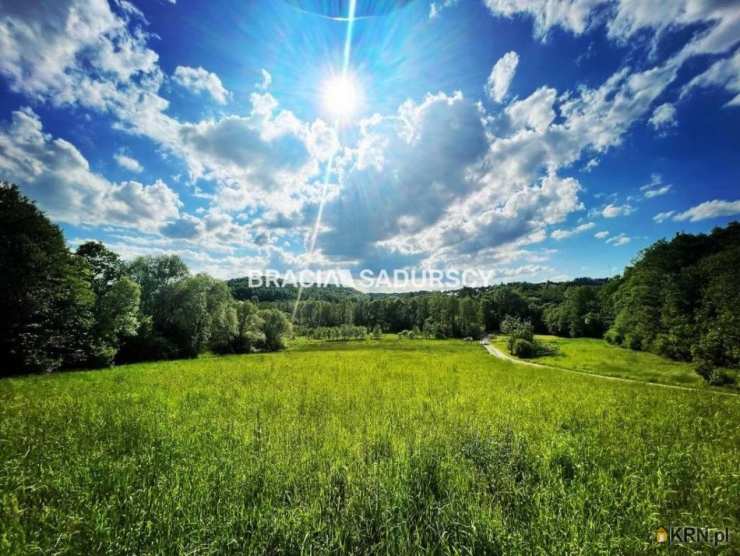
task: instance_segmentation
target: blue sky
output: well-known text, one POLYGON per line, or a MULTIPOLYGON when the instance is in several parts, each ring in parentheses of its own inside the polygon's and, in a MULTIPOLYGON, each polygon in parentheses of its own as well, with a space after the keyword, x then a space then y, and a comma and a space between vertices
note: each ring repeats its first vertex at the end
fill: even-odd
POLYGON ((497 281, 559 279, 617 274, 649 243, 680 231, 703 232, 740 216, 740 6, 737 2, 610 0, 463 0, 358 2, 357 13, 374 12, 354 20, 346 77, 359 97, 354 112, 339 117, 325 101, 333 79, 342 74, 348 22, 325 16, 330 8, 343 11, 349 3, 317 0, 199 2, 184 0, 59 0, 53 3, 0 0, 0 178, 15 182, 63 228, 70 245, 99 238, 127 258, 142 254, 179 253, 193 269, 227 279, 259 269, 343 268, 356 273, 361 269, 427 268, 492 270, 497 281), (316 220, 322 203, 320 226, 311 250, 316 220))

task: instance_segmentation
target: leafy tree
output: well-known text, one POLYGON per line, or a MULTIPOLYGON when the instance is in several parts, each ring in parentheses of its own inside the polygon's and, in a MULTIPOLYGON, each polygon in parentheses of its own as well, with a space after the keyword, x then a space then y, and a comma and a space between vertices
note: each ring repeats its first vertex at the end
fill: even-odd
POLYGON ((140 288, 135 282, 126 276, 122 276, 110 285, 97 299, 95 309, 95 322, 89 363, 93 366, 106 366, 111 364, 115 358, 123 338, 135 335, 139 328, 139 312, 140 288))
POLYGON ((285 313, 275 309, 260 310, 258 314, 263 322, 263 332, 265 336, 264 347, 266 351, 278 351, 286 348, 286 337, 290 335, 292 327, 285 313))
POLYGON ((125 266, 118 255, 104 246, 102 242, 90 241, 80 245, 77 250, 76 255, 83 258, 90 267, 91 273, 90 277, 92 288, 96 296, 100 296, 110 289, 113 284, 125 275, 125 266))
POLYGON ((141 287, 141 309, 144 314, 156 317, 159 309, 158 304, 160 296, 164 289, 189 276, 189 272, 184 262, 176 255, 164 255, 160 256, 150 256, 138 257, 128 265, 127 271, 129 275, 141 287))
POLYGON ((3 363, 2 373, 57 370, 61 365, 75 365, 82 359, 93 320, 94 295, 87 279, 89 271, 82 261, 73 256, 66 248, 61 231, 46 218, 15 186, 2 182, 0 186, 0 318, 0 359, 3 363))
POLYGON ((236 334, 236 316, 228 311, 230 299, 225 284, 204 274, 199 274, 181 280, 165 287, 161 292, 161 302, 162 312, 154 317, 155 327, 176 346, 178 357, 196 357, 209 343, 216 329, 221 335, 220 342, 225 334, 229 338, 236 334), (221 327, 227 331, 217 330, 221 327))
POLYGON ((233 351, 237 353, 247 353, 255 350, 260 345, 264 344, 266 338, 263 330, 264 322, 258 314, 257 307, 252 303, 248 301, 237 301, 235 304, 237 320, 237 329, 235 337, 232 341, 233 351))
POLYGON ((140 287, 136 283, 125 275, 125 266, 118 255, 107 249, 101 242, 87 242, 78 247, 76 255, 85 261, 90 269, 89 281, 95 294, 94 324, 88 348, 87 364, 94 367, 110 365, 114 360, 124 337, 133 335, 137 332, 139 321, 140 287))

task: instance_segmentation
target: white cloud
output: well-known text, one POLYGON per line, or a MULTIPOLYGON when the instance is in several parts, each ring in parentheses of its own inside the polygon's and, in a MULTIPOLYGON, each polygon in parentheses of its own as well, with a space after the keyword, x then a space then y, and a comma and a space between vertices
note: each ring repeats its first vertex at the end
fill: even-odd
POLYGON ((189 90, 196 93, 207 92, 217 102, 221 104, 227 104, 230 94, 224 87, 219 77, 214 73, 208 71, 201 67, 196 68, 184 66, 178 66, 175 71, 173 76, 176 83, 189 90))
POLYGON ((619 235, 606 239, 606 243, 616 246, 622 246, 630 243, 632 238, 621 232, 619 235))
POLYGON ((643 193, 645 198, 652 198, 664 195, 668 193, 672 189, 672 185, 668 184, 670 185, 665 185, 652 189, 647 190, 643 193))
MULTIPOLYGON (((729 1, 682 0, 659 1, 624 0, 485 0, 486 5, 494 15, 508 17, 527 15, 533 18, 535 36, 545 41, 551 28, 558 26, 576 35, 580 35, 591 27, 606 21, 609 38, 625 45, 639 33, 649 30, 652 37, 652 51, 656 51, 660 39, 667 33, 678 30, 699 29, 672 58, 672 63, 678 68, 690 57, 709 54, 727 54, 736 45, 740 36, 740 3, 729 1)), ((740 104, 740 83, 737 76, 738 51, 733 58, 720 60, 688 88, 713 84, 726 87, 735 96, 727 105, 735 106, 740 104)))
POLYGON ((689 221, 693 222, 725 216, 731 216, 740 214, 740 200, 734 201, 713 200, 704 202, 685 211, 674 215, 672 220, 679 221, 689 221))
POLYGON ((119 152, 114 155, 114 158, 118 165, 125 169, 135 173, 141 173, 143 170, 143 168, 139 161, 132 157, 127 155, 123 152, 119 152))
POLYGON ((553 106, 557 97, 557 90, 544 86, 538 89, 524 100, 512 102, 505 110, 511 121, 514 128, 523 129, 532 129, 539 132, 543 131, 551 124, 555 117, 553 106))
POLYGON ((653 220, 658 223, 662 223, 671 218, 675 213, 675 211, 668 211, 664 212, 661 212, 657 214, 653 217, 653 220))
POLYGON ((674 105, 670 103, 663 103, 654 110, 649 122, 653 127, 654 129, 659 130, 677 126, 676 115, 676 109, 674 105))
POLYGON ((643 192, 643 196, 647 199, 658 197, 667 194, 672 189, 672 185, 663 183, 662 177, 658 174, 651 174, 651 181, 647 184, 640 187, 640 191, 643 192))
POLYGON ((319 172, 318 161, 327 158, 331 150, 336 148, 336 138, 332 129, 320 122, 309 125, 301 121, 288 111, 277 111, 277 102, 270 94, 252 94, 252 112, 247 116, 227 116, 223 118, 179 125, 177 139, 172 148, 186 161, 193 179, 205 178, 216 181, 220 186, 217 203, 228 210, 237 211, 249 206, 254 207, 261 203, 284 214, 289 214, 301 208, 311 178, 319 172))
POLYGON ((267 70, 263 68, 260 72, 261 76, 261 81, 257 83, 257 88, 264 91, 270 88, 272 81, 272 76, 267 70))
POLYGON ((604 239, 608 237, 610 233, 609 231, 600 231, 596 233, 595 232, 594 237, 597 239, 604 239))
POLYGON ((604 207, 601 211, 601 215, 605 218, 615 218, 621 216, 625 216, 630 214, 634 212, 634 208, 628 204, 621 205, 617 205, 610 203, 604 207))
POLYGON ((496 63, 493 67, 486 84, 485 90, 488 96, 494 101, 498 103, 502 102, 507 93, 516 71, 519 60, 518 53, 511 51, 503 55, 496 63))
POLYGON ((7 179, 16 183, 54 219, 76 225, 108 225, 134 228, 147 231, 154 231, 179 216, 182 204, 177 194, 161 180, 147 186, 134 181, 112 183, 90 169, 88 162, 75 146, 61 138, 55 138, 44 132, 40 118, 29 108, 13 111, 11 123, 0 126, 0 168, 7 179))
POLYGON ((441 11, 445 9, 453 6, 457 4, 460 0, 441 0, 437 2, 431 2, 429 12, 429 18, 432 19, 438 17, 441 11))
POLYGON ((740 49, 738 49, 732 57, 720 60, 711 65, 706 71, 695 77, 682 89, 682 97, 694 89, 702 87, 717 86, 723 87, 734 96, 725 106, 740 106, 740 49))
POLYGON ((518 14, 525 14, 533 17, 535 34, 544 39, 552 26, 560 26, 576 34, 580 34, 585 31, 591 18, 591 10, 601 4, 606 0, 532 0, 528 1, 516 0, 485 0, 486 6, 496 15, 511 17, 518 14))
POLYGON ((111 95, 122 89, 130 91, 134 81, 141 86, 159 78, 158 55, 146 47, 148 35, 132 23, 133 31, 129 31, 129 16, 138 17, 138 10, 124 10, 125 18, 112 13, 107 0, 58 0, 39 10, 21 2, 5 3, 0 21, 0 72, 7 77, 11 89, 36 99, 48 100, 57 105, 76 103, 89 107, 105 107, 111 95))
POLYGON ((595 224, 591 222, 579 225, 574 228, 568 229, 557 229, 551 232, 551 237, 557 240, 560 240, 572 237, 595 227, 595 224))

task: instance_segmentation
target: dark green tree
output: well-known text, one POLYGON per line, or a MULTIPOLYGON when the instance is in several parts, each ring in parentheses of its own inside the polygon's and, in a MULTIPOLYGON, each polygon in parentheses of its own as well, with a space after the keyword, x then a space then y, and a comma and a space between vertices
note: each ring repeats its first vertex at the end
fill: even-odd
POLYGON ((3 363, 1 373, 41 371, 54 371, 63 365, 74 366, 83 362, 93 320, 94 295, 89 282, 89 270, 86 264, 67 250, 61 230, 54 225, 14 185, 0 183, 0 315, 0 359, 3 363))

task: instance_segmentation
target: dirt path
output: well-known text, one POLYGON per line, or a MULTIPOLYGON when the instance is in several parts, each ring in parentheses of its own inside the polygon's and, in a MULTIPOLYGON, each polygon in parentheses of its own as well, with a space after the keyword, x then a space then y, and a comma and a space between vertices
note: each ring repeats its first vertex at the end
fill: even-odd
POLYGON ((616 377, 562 368, 520 359, 514 357, 502 351, 491 344, 488 336, 481 341, 481 345, 487 350, 489 354, 500 359, 518 364, 579 375, 620 382, 640 384, 685 391, 698 392, 737 397, 739 395, 734 393, 715 390, 702 390, 695 388, 644 381, 619 377, 616 377))

